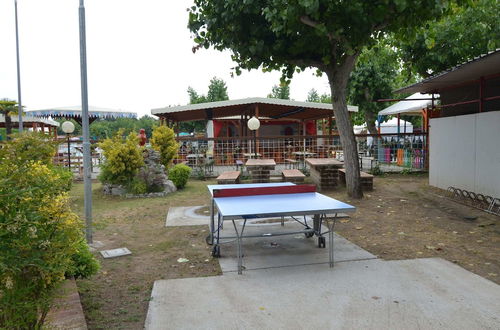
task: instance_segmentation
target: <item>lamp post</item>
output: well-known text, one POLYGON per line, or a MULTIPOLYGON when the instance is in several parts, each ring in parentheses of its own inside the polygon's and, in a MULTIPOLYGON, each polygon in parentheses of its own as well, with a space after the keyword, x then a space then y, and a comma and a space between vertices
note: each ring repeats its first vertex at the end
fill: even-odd
POLYGON ((259 128, 260 127, 260 123, 259 119, 254 116, 248 120, 247 125, 250 130, 254 132, 254 156, 256 160, 257 158, 257 151, 256 136, 256 132, 259 128))
POLYGON ((17 76, 18 98, 18 126, 20 134, 23 130, 22 104, 21 95, 20 67, 19 52, 19 42, 18 23, 18 19, 17 0, 14 1, 15 11, 15 19, 16 41, 16 48, 17 70, 17 76))
POLYGON ((80 47, 80 61, 81 83, 82 113, 82 124, 83 146, 83 158, 84 180, 84 209, 86 228, 85 228, 87 244, 93 244, 92 229, 92 193, 91 170, 90 142, 89 135, 89 124, 88 101, 87 76, 86 38, 85 17, 85 11, 84 0, 79 0, 79 25, 80 47))
POLYGON ((73 123, 70 121, 65 121, 64 123, 63 121, 62 128, 63 132, 66 133, 67 137, 67 141, 68 157, 68 167, 71 172, 71 166, 70 140, 70 134, 74 132, 75 127, 73 123))

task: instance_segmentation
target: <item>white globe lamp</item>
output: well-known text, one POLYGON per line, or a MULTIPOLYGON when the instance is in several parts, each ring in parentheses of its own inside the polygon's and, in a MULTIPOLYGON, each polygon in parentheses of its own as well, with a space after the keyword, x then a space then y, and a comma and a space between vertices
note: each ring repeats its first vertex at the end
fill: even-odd
POLYGON ((70 170, 71 172, 71 165, 70 146, 70 134, 74 132, 75 128, 74 124, 70 121, 67 121, 63 122, 61 127, 64 133, 66 133, 67 137, 67 142, 68 162, 68 167, 70 170))
POLYGON ((254 153, 256 159, 257 157, 257 151, 256 136, 256 132, 260 127, 260 123, 259 119, 254 116, 248 120, 247 124, 248 128, 254 132, 254 153))

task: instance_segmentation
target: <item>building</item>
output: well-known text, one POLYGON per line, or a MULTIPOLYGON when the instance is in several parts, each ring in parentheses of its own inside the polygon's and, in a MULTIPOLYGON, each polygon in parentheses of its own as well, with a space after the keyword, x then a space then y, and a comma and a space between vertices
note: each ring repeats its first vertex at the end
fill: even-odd
POLYGON ((429 184, 444 189, 453 187, 498 198, 500 197, 500 49, 489 53, 435 75, 415 84, 395 91, 401 93, 416 93, 439 94, 439 102, 434 103, 429 115, 429 184))

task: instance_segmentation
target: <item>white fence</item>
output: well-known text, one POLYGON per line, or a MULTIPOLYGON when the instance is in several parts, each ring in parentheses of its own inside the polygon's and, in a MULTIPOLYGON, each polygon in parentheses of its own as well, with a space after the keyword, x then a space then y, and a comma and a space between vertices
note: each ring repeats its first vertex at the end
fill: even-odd
POLYGON ((500 111, 494 111, 468 115, 431 119, 429 140, 430 146, 429 183, 434 186, 445 189, 451 186, 495 197, 500 197, 500 111))

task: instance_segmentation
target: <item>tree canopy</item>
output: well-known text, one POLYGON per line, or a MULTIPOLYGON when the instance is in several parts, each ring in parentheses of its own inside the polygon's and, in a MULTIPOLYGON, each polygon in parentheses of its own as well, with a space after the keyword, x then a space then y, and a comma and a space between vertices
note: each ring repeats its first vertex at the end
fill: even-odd
POLYGON ((290 99, 290 87, 288 83, 281 83, 278 85, 273 85, 271 93, 266 97, 270 98, 285 99, 290 99))
POLYGON ((364 50, 359 57, 355 68, 351 74, 349 82, 349 102, 358 106, 359 111, 353 115, 353 119, 356 124, 362 124, 366 122, 369 133, 373 134, 377 134, 375 123, 378 112, 388 106, 386 103, 381 103, 375 102, 379 99, 388 98, 392 97, 392 92, 398 83, 400 72, 395 50, 382 43, 371 48, 364 50))
POLYGON ((383 2, 359 0, 343 1, 315 0, 260 0, 250 1, 230 0, 195 0, 189 11, 189 28, 194 33, 195 41, 198 45, 195 49, 212 46, 219 51, 229 49, 232 53, 232 58, 237 64, 235 70, 237 74, 243 69, 255 69, 261 67, 265 70, 280 70, 290 80, 296 70, 302 70, 308 67, 314 67, 328 76, 332 95, 332 104, 344 151, 347 172, 346 179, 348 194, 354 197, 362 197, 356 141, 347 109, 346 96, 346 89, 349 76, 362 49, 373 44, 387 33, 393 33, 400 36, 407 34, 410 29, 423 24, 429 19, 440 17, 448 8, 450 1, 442 0, 421 0, 417 1, 389 0, 383 2))
POLYGON ((17 101, 4 98, 0 100, 0 114, 2 114, 5 118, 5 124, 7 139, 11 135, 12 131, 12 124, 10 115, 17 114, 18 108, 17 104, 18 105, 17 101))
POLYGON ((500 0, 477 0, 469 7, 454 6, 452 14, 427 24, 419 28, 414 38, 399 39, 393 38, 393 44, 399 49, 400 57, 409 73, 414 72, 423 77, 427 77, 431 75, 442 71, 500 47, 500 0))
MULTIPOLYGON (((229 98, 225 81, 214 76, 210 81, 207 95, 200 94, 193 88, 189 86, 187 91, 190 99, 189 104, 196 104, 209 102, 222 101, 230 99, 229 98)), ((205 130, 206 126, 206 121, 192 121, 188 122, 180 122, 180 130, 183 131, 192 133, 193 132, 201 132, 205 130)))
POLYGON ((308 93, 308 95, 305 102, 327 103, 331 103, 331 95, 326 93, 319 95, 318 91, 317 90, 313 88, 308 93))

